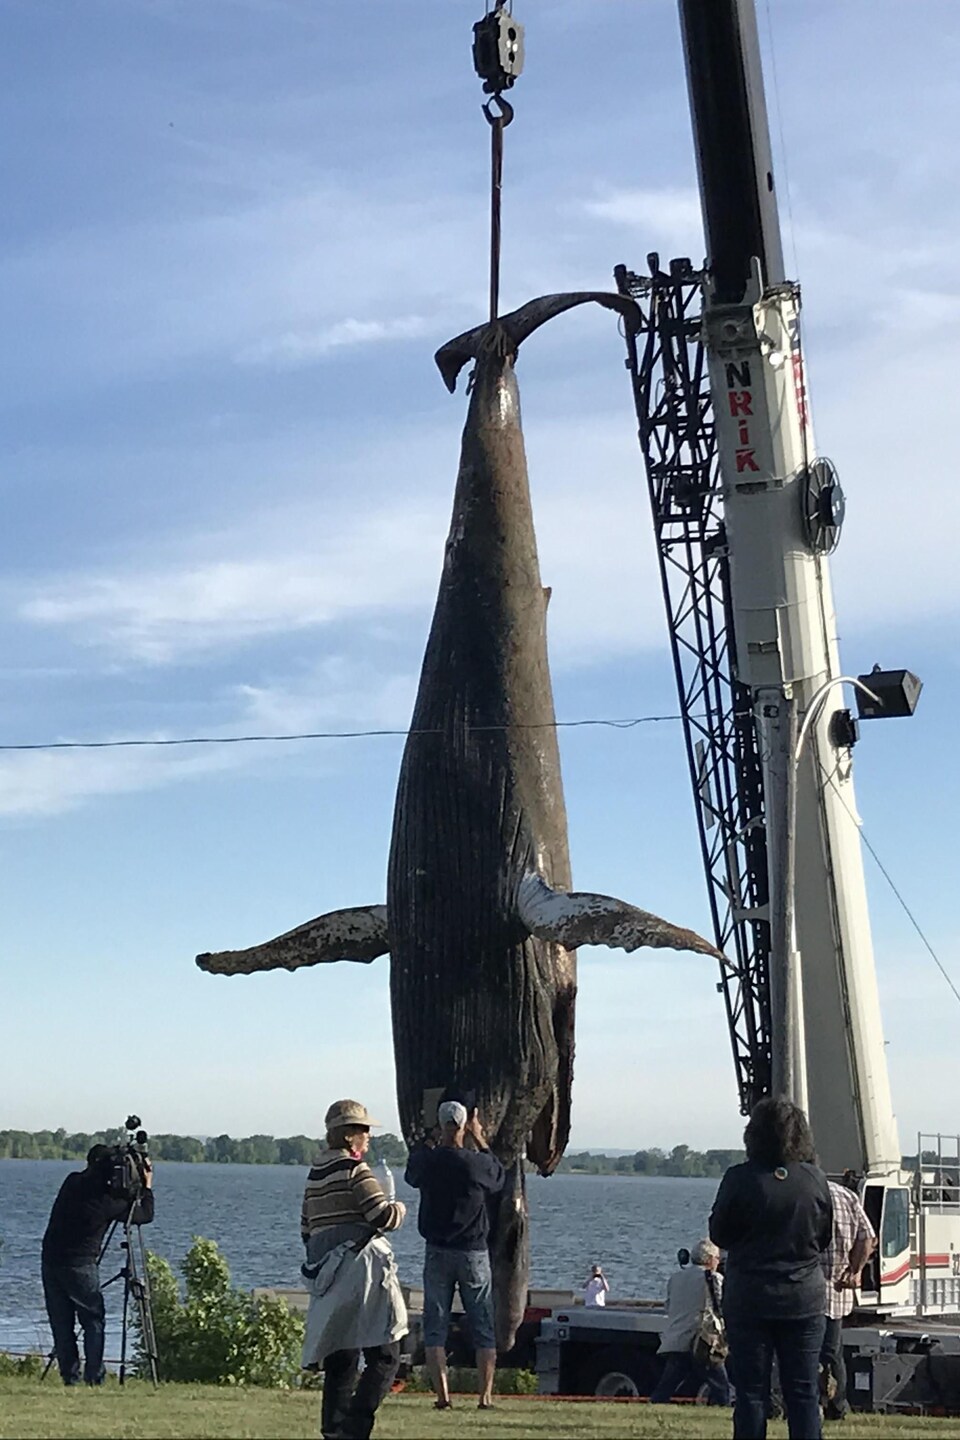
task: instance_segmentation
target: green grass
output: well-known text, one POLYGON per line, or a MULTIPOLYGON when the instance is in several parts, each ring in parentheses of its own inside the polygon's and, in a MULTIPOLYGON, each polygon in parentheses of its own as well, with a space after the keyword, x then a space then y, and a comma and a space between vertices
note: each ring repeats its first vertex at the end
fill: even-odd
MULTIPOLYGON (((65 1389, 50 1378, 42 1384, 35 1380, 0 1379, 0 1438, 16 1440, 128 1437, 132 1440, 229 1440, 296 1440, 319 1435, 319 1394, 172 1384, 155 1391, 148 1385, 132 1381, 124 1389, 109 1383, 103 1390, 65 1389)), ((728 1439, 731 1430, 729 1413, 688 1406, 651 1407, 641 1402, 580 1402, 504 1397, 492 1413, 478 1413, 472 1396, 457 1399, 453 1412, 436 1413, 430 1397, 398 1395, 384 1402, 374 1434, 377 1440, 454 1440, 458 1437, 502 1440, 563 1440, 567 1437, 607 1437, 611 1440, 628 1440, 632 1437, 664 1437, 668 1440, 728 1439)), ((958 1436, 957 1420, 855 1416, 837 1428, 837 1440, 853 1437, 932 1437, 958 1436)), ((771 1440, 786 1435, 782 1422, 770 1425, 771 1440)))

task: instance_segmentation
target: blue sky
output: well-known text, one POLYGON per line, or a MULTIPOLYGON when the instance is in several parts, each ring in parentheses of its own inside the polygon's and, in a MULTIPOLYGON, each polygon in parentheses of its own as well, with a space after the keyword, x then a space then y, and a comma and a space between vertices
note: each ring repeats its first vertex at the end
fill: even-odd
MULTIPOLYGON (((430 357, 440 342, 484 317, 488 138, 468 44, 480 5, 430 0, 416 7, 292 0, 7 0, 0 15, 3 150, 0 605, 4 743, 403 726, 408 722, 448 521, 465 401, 446 395, 430 357)), ((400 739, 383 738, 270 746, 0 754, 0 855, 6 896, 0 917, 0 1126, 97 1128, 136 1108, 152 1130, 315 1133, 330 1099, 353 1093, 395 1125, 386 963, 224 981, 195 971, 195 952, 254 943, 332 907, 381 902, 400 739)), ((954 899, 960 566, 955 561, 959 182, 956 151, 960 16, 955 3, 772 3, 760 13, 788 268, 803 282, 808 365, 819 448, 840 466, 849 519, 834 568, 845 667, 909 665, 926 683, 915 720, 866 727, 855 758, 863 825, 953 978, 960 983, 954 899)), ((615 263, 703 252, 677 20, 671 0, 526 0, 527 60, 506 142, 503 308, 551 290, 608 286, 615 263)), ((582 311, 555 322, 526 346, 519 371, 544 583, 552 584, 551 651, 558 716, 567 719, 673 713, 676 709, 645 489, 621 344, 609 315, 582 311)), ((741 1128, 716 972, 693 956, 581 951, 574 1144, 734 1144, 741 1128)), ((575 880, 705 929, 707 911, 679 726, 562 734, 575 880)), ((892 1083, 905 1147, 915 1129, 957 1129, 960 1008, 870 859, 867 863, 892 1083)))

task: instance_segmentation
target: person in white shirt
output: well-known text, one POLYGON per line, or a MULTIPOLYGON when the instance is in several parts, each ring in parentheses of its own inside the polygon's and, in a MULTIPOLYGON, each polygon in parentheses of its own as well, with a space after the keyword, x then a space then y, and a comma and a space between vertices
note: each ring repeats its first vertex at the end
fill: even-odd
POLYGON ((604 1307, 606 1294, 610 1288, 599 1264, 593 1264, 590 1275, 583 1288, 585 1307, 604 1307))
POLYGON ((665 1362, 661 1377, 650 1397, 650 1403, 666 1403, 675 1395, 696 1395, 706 1382, 708 1404, 729 1405, 729 1381, 723 1363, 702 1364, 695 1360, 693 1350, 705 1310, 710 1310, 719 1317, 721 1312, 722 1278, 717 1272, 720 1255, 719 1248, 708 1239, 702 1239, 690 1252, 690 1264, 677 1270, 669 1279, 666 1303, 666 1322, 661 1337, 659 1351, 665 1362))

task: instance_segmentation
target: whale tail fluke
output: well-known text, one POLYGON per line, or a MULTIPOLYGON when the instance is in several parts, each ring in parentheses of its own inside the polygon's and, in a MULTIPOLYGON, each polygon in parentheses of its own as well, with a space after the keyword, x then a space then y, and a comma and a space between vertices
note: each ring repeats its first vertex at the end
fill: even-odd
POLYGON ((582 945, 604 945, 630 952, 641 947, 668 948, 686 950, 720 959, 725 958, 714 945, 691 930, 676 926, 659 917, 613 897, 585 892, 567 892, 554 890, 537 874, 530 874, 521 883, 518 899, 519 917, 530 933, 541 939, 574 949, 582 945))
POLYGON ((552 294, 532 300, 515 311, 467 331, 449 341, 436 352, 435 359, 447 389, 453 394, 460 370, 471 360, 492 353, 516 355, 521 343, 535 330, 551 318, 579 305, 592 302, 617 311, 632 331, 639 327, 640 309, 631 298, 612 292, 589 291, 552 294))
POLYGON ((207 972, 221 974, 245 974, 282 968, 291 971, 307 966, 347 960, 366 964, 390 951, 386 906, 381 905, 343 909, 324 914, 268 942, 244 950, 201 954, 196 957, 198 967, 207 972))

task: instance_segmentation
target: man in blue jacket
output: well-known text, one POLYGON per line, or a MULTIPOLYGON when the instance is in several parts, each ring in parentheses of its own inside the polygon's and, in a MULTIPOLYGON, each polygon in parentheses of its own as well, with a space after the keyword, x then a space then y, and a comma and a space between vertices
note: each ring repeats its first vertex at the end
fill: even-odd
POLYGON ((406 1172, 406 1182, 421 1192, 418 1229, 426 1242, 424 1272, 424 1338, 426 1363, 436 1392, 438 1409, 450 1408, 445 1348, 455 1287, 459 1291, 477 1353, 481 1410, 491 1407, 496 1355, 493 1315, 491 1270, 488 1246, 488 1198, 503 1189, 504 1168, 489 1150, 477 1110, 469 1114, 459 1101, 445 1101, 438 1109, 439 1134, 436 1146, 423 1145, 412 1150, 406 1172))

